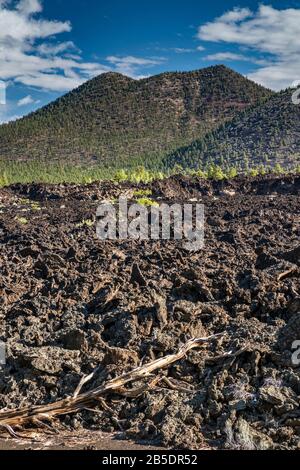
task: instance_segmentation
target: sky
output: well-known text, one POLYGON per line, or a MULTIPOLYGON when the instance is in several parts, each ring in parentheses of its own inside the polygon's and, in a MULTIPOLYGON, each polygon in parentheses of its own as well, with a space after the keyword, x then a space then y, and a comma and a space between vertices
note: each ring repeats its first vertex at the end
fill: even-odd
POLYGON ((300 83, 300 0, 261 2, 253 0, 212 0, 203 2, 196 0, 0 0, 0 124, 28 114, 88 80, 102 73, 114 71, 139 79, 166 71, 188 71, 223 63, 262 85, 278 90, 300 83))

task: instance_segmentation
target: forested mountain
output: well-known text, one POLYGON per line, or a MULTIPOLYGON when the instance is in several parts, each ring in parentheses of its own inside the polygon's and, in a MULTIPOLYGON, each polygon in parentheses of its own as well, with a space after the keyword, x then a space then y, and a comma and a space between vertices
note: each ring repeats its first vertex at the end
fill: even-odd
POLYGON ((155 165, 159 163, 163 157, 177 148, 189 144, 216 129, 223 123, 230 121, 240 112, 269 98, 272 92, 252 82, 241 75, 223 66, 216 66, 192 72, 167 73, 140 80, 135 80, 116 73, 103 74, 91 80, 47 106, 15 122, 0 126, 0 158, 14 160, 45 159, 49 161, 68 163, 97 161, 104 165, 127 166, 131 164, 155 165))
POLYGON ((165 159, 165 165, 173 167, 176 163, 186 167, 206 167, 212 163, 223 166, 236 166, 242 169, 261 165, 272 166, 279 164, 285 167, 300 165, 300 105, 293 104, 292 99, 293 90, 288 89, 273 96, 263 104, 247 110, 237 116, 230 122, 221 126, 215 131, 185 147, 174 152, 165 159))

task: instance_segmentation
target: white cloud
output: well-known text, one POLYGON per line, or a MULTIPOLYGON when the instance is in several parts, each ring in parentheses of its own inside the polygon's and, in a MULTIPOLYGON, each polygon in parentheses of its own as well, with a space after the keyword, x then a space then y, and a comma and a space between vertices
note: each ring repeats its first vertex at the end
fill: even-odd
MULTIPOLYGON (((64 53, 70 51, 76 52, 80 55, 81 52, 72 41, 68 41, 64 42, 52 44, 50 43, 42 43, 41 45, 37 46, 37 51, 42 55, 47 56, 56 55, 62 53, 64 53)), ((80 56, 78 55, 75 57, 80 58, 80 56)))
POLYGON ((139 75, 138 70, 140 67, 145 68, 153 67, 153 66, 161 64, 164 60, 163 58, 145 58, 130 56, 121 57, 117 56, 109 56, 105 59, 114 66, 115 71, 130 76, 134 78, 144 78, 144 75, 139 75))
POLYGON ((40 74, 36 74, 33 76, 27 75, 21 76, 16 78, 16 82, 20 83, 24 85, 36 87, 59 92, 69 90, 77 87, 81 85, 84 81, 83 79, 74 77, 74 78, 67 77, 53 74, 48 74, 42 73, 40 74))
POLYGON ((23 117, 21 116, 23 115, 18 115, 16 114, 7 116, 3 115, 0 111, 0 125, 9 123, 10 122, 15 121, 23 117))
POLYGON ((38 0, 20 0, 19 4, 17 6, 17 10, 20 11, 21 14, 28 15, 42 11, 42 7, 40 1, 38 0))
POLYGON ((2 81, 0 79, 0 105, 5 105, 6 103, 6 84, 2 81))
POLYGON ((5 47, 7 41, 13 42, 26 41, 28 43, 23 45, 28 47, 30 44, 29 40, 33 41, 39 38, 44 38, 64 32, 71 32, 71 26, 69 22, 50 21, 39 19, 35 19, 34 15, 42 10, 38 10, 37 6, 41 7, 40 3, 36 1, 23 0, 17 4, 16 9, 14 9, 5 3, 0 6, 0 40, 5 47))
POLYGON ((227 61, 231 62, 235 61, 244 62, 252 62, 259 65, 269 65, 270 63, 271 62, 264 59, 257 59, 256 57, 252 56, 248 56, 238 53, 229 52, 224 51, 226 52, 221 52, 213 54, 208 55, 204 58, 205 60, 223 62, 227 62, 227 61))
POLYGON ((136 78, 140 77, 139 69, 153 66, 157 64, 159 60, 138 58, 132 56, 122 57, 110 56, 106 65, 98 62, 85 62, 81 56, 81 52, 72 41, 58 41, 57 35, 70 32, 72 27, 69 21, 62 22, 54 20, 50 21, 42 18, 42 4, 40 0, 20 0, 16 2, 11 0, 0 0, 0 79, 29 86, 57 92, 64 92, 81 85, 84 81, 102 73, 114 70, 136 78))
MULTIPOLYGON (((13 81, 25 84, 32 83, 36 87, 59 91, 67 91, 70 87, 79 85, 84 79, 86 64, 64 58, 57 55, 67 50, 74 50, 75 46, 70 42, 57 42, 49 43, 49 39, 58 34, 71 31, 70 22, 48 21, 35 16, 42 11, 41 1, 35 0, 21 0, 15 5, 9 1, 0 3, 0 79, 13 81), (69 79, 72 74, 74 79, 69 79)), ((100 65, 94 63, 93 67, 98 70, 100 65)))
POLYGON ((150 66, 158 64, 157 60, 155 60, 143 58, 131 56, 120 57, 116 56, 109 56, 108 55, 107 60, 115 65, 121 65, 123 64, 136 66, 134 65, 150 66))
POLYGON ((248 57, 241 54, 234 53, 228 52, 219 52, 221 53, 217 53, 209 55, 205 57, 206 60, 217 61, 249 61, 249 59, 248 57))
POLYGON ((247 18, 252 16, 252 13, 250 9, 246 8, 241 8, 237 7, 230 11, 229 11, 222 15, 219 19, 221 21, 228 23, 232 23, 239 22, 247 18))
MULTIPOLYGON (((226 13, 213 21, 200 26, 198 30, 198 38, 202 40, 215 42, 235 44, 241 46, 245 46, 258 53, 268 54, 272 59, 266 65, 248 75, 248 77, 266 86, 276 89, 280 89, 289 86, 300 77, 300 63, 299 59, 300 47, 300 9, 290 8, 283 10, 277 9, 271 6, 261 5, 255 13, 247 9, 236 8, 226 13)), ((258 61, 251 58, 248 60, 263 64, 267 61, 258 61)))
POLYGON ((194 49, 184 48, 174 48, 171 50, 178 54, 191 53, 196 51, 194 49))
POLYGON ((9 100, 6 100, 6 104, 4 105, 0 105, 0 124, 6 123, 12 120, 18 119, 22 116, 18 114, 18 111, 20 111, 20 109, 15 107, 15 103, 9 100))
POLYGON ((191 48, 175 47, 170 47, 172 48, 157 46, 156 45, 155 50, 163 52, 174 52, 178 54, 190 53, 194 53, 198 51, 203 51, 206 49, 202 46, 199 46, 195 48, 191 48))
POLYGON ((31 95, 29 95, 21 99, 17 102, 17 104, 19 107, 22 106, 26 106, 34 103, 35 102, 31 95))

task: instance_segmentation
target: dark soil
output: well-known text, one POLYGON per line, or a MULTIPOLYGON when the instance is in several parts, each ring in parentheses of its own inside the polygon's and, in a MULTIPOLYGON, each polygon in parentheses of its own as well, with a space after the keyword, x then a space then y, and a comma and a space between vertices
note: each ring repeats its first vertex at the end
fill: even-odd
POLYGON ((35 433, 34 437, 24 437, 17 439, 0 439, 0 451, 7 450, 12 451, 32 450, 36 451, 41 450, 53 451, 62 450, 66 451, 73 450, 85 450, 92 451, 96 450, 107 451, 147 451, 164 450, 163 448, 147 445, 140 445, 135 442, 127 440, 120 440, 118 434, 109 434, 98 431, 91 431, 82 429, 76 432, 72 431, 61 431, 57 434, 35 433))
POLYGON ((0 190, 0 293, 0 340, 7 344, 7 361, 0 371, 0 407, 9 409, 28 404, 47 403, 73 394, 82 376, 98 368, 95 378, 85 386, 86 390, 149 361, 177 351, 178 347, 191 338, 224 332, 223 336, 204 348, 190 353, 163 373, 169 380, 161 381, 155 389, 135 398, 108 396, 93 409, 61 418, 58 425, 79 433, 83 429, 113 433, 135 441, 175 448, 296 449, 300 447, 300 367, 292 363, 292 343, 300 338, 300 285, 299 281, 300 249, 299 239, 300 203, 300 177, 241 178, 228 182, 212 182, 178 177, 152 184, 153 199, 180 202, 197 199, 206 205, 206 248, 196 253, 187 252, 179 241, 99 241, 93 224, 98 203, 122 195, 133 197, 133 186, 102 183, 85 186, 68 185, 50 186, 40 185, 16 186, 0 190))

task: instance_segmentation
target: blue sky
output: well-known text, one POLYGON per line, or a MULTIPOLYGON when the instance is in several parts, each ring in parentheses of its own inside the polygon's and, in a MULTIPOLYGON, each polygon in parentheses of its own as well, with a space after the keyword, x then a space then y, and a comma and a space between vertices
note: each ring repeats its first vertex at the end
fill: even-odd
POLYGON ((165 71, 198 69, 222 62, 259 83, 277 90, 300 82, 300 0, 262 2, 251 0, 239 0, 202 2, 198 0, 108 0, 0 0, 0 80, 6 84, 6 105, 0 104, 0 122, 5 122, 31 112, 94 76, 111 70, 126 74, 137 79, 165 71))

